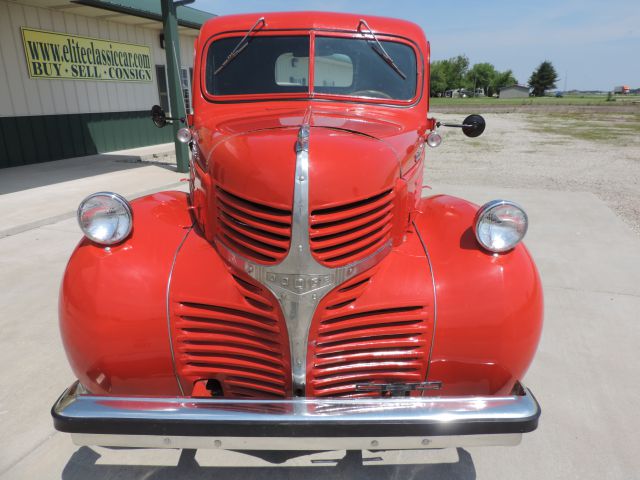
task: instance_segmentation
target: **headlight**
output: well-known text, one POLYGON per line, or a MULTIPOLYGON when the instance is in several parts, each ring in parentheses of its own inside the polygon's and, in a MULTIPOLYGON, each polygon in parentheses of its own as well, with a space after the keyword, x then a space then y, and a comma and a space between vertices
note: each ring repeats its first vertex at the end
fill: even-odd
POLYGON ((495 200, 485 204, 481 207, 476 215, 475 224, 475 235, 479 243, 485 248, 490 251, 498 253, 507 251, 513 249, 523 238, 527 232, 528 224, 528 219, 526 214, 522 208, 512 202, 501 200, 495 200))
POLYGON ((80 203, 77 213, 78 222, 83 232, 90 240, 103 245, 112 245, 125 239, 132 230, 132 210, 127 200, 118 194, 109 192, 98 192, 87 197, 80 203))

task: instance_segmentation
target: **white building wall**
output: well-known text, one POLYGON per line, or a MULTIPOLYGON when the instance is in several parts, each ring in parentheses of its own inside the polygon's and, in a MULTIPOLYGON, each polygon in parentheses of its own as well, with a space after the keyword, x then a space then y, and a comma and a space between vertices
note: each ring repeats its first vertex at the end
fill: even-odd
MULTIPOLYGON (((0 116, 19 116, 132 111, 146 110, 159 102, 158 90, 153 66, 153 82, 147 83, 100 81, 44 79, 29 79, 20 28, 27 27, 126 43, 132 43, 149 46, 155 65, 166 65, 165 51, 159 45, 159 31, 151 29, 100 20, 53 10, 28 6, 0 0, 0 116)), ((180 57, 183 66, 193 66, 193 44, 195 36, 180 35, 180 57)))
POLYGON ((529 98, 529 90, 525 88, 517 88, 507 87, 500 90, 499 95, 500 99, 524 98, 529 98))

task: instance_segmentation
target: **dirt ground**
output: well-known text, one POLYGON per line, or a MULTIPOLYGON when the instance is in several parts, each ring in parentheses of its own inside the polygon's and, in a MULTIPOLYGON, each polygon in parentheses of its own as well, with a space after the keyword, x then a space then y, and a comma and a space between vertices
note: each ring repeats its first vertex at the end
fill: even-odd
MULTIPOLYGON (((496 185, 505 187, 592 192, 608 204, 640 236, 640 109, 631 113, 580 112, 486 113, 487 128, 481 137, 470 139, 454 128, 440 128, 444 139, 441 147, 427 150, 427 165, 425 171, 425 184, 496 185)), ((465 115, 461 113, 431 113, 438 121, 461 122, 465 115)))

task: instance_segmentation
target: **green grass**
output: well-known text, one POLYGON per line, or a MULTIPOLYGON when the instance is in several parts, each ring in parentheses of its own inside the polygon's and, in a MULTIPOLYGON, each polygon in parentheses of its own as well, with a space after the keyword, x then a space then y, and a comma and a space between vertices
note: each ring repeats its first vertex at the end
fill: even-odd
POLYGON ((607 95, 567 95, 561 98, 551 97, 533 97, 518 99, 503 99, 487 97, 467 98, 430 98, 431 106, 481 105, 568 105, 594 106, 607 105, 620 105, 631 104, 635 102, 640 105, 640 95, 620 95, 614 96, 615 101, 607 101, 607 95))

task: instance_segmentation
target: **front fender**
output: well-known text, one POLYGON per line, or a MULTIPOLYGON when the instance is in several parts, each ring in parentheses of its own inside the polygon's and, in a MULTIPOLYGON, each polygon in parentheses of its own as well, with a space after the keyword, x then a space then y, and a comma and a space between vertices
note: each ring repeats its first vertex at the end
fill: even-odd
POLYGON ((83 238, 74 251, 68 263, 61 287, 59 301, 59 318, 61 335, 70 365, 81 383, 95 394, 179 394, 173 367, 168 332, 166 295, 169 276, 176 251, 192 224, 187 195, 180 192, 162 192, 137 199, 131 203, 133 211, 133 231, 123 243, 106 248, 83 238))
POLYGON ((516 382, 524 376, 535 354, 541 333, 543 313, 543 293, 537 269, 526 247, 522 243, 511 251, 503 254, 493 254, 480 247, 473 232, 473 223, 478 207, 466 201, 446 195, 438 195, 420 200, 415 222, 431 261, 436 287, 437 312, 434 343, 430 359, 429 379, 443 382, 443 389, 435 393, 441 395, 485 395, 508 394, 516 382))

